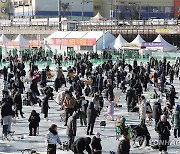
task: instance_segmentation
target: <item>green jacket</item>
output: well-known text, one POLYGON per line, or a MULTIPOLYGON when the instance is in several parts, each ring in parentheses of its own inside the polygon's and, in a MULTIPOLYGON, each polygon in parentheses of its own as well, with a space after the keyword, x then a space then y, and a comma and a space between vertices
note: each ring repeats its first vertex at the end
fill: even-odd
POLYGON ((174 111, 173 112, 173 120, 172 118, 174 125, 174 127, 175 129, 180 128, 180 111, 176 110, 174 111))

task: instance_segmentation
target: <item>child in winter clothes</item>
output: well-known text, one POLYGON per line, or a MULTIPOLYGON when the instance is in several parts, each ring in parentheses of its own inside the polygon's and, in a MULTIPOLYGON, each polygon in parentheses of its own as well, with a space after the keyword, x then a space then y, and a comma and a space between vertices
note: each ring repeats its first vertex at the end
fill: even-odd
POLYGON ((114 101, 112 97, 109 102, 108 109, 108 114, 111 121, 115 120, 114 119, 113 115, 114 113, 114 101))
POLYGON ((47 139, 48 145, 47 150, 47 154, 56 154, 56 145, 58 142, 61 146, 61 142, 60 139, 58 135, 57 129, 57 125, 54 124, 53 123, 49 129, 49 132, 46 137, 47 139))

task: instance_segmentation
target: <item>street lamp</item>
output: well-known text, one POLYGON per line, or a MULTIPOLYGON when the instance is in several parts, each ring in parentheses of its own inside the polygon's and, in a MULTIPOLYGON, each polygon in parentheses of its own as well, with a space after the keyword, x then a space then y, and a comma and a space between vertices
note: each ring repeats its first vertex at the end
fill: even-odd
POLYGON ((84 9, 85 3, 89 3, 94 1, 92 1, 82 0, 82 4, 81 2, 82 6, 82 17, 81 15, 82 21, 84 21, 84 9))
POLYGON ((84 21, 84 4, 85 0, 82 0, 82 21, 84 21))
POLYGON ((59 31, 61 31, 62 30, 61 25, 61 0, 58 0, 58 12, 59 22, 58 27, 59 25, 59 31))

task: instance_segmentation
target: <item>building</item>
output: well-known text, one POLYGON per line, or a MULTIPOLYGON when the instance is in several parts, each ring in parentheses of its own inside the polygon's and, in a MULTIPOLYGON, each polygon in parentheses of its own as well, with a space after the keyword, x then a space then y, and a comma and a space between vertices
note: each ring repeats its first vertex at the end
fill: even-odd
POLYGON ((94 0, 94 16, 97 12, 101 12, 99 13, 106 18, 110 19, 112 13, 113 18, 117 18, 121 19, 125 18, 132 19, 136 19, 159 18, 175 18, 179 16, 180 14, 180 0, 94 0))
MULTIPOLYGON (((58 4, 59 0, 11 0, 14 7, 14 16, 28 16, 47 17, 51 17, 58 16, 58 4)), ((61 15, 67 17, 77 16, 92 17, 93 15, 93 1, 88 0, 75 0, 77 1, 71 0, 61 0, 61 15)))
POLYGON ((8 18, 9 16, 9 12, 10 0, 0 0, 0 18, 8 18))

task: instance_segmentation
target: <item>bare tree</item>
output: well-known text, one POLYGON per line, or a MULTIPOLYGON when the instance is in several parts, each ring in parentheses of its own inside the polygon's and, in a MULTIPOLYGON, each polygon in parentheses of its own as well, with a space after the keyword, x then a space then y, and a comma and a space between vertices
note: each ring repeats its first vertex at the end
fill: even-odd
POLYGON ((63 12, 63 17, 65 17, 66 13, 69 9, 70 5, 69 3, 63 3, 61 4, 63 12))
POLYGON ((135 4, 129 4, 127 7, 127 9, 130 11, 130 15, 132 20, 138 20, 139 18, 140 12, 140 8, 136 6, 138 5, 135 4))

